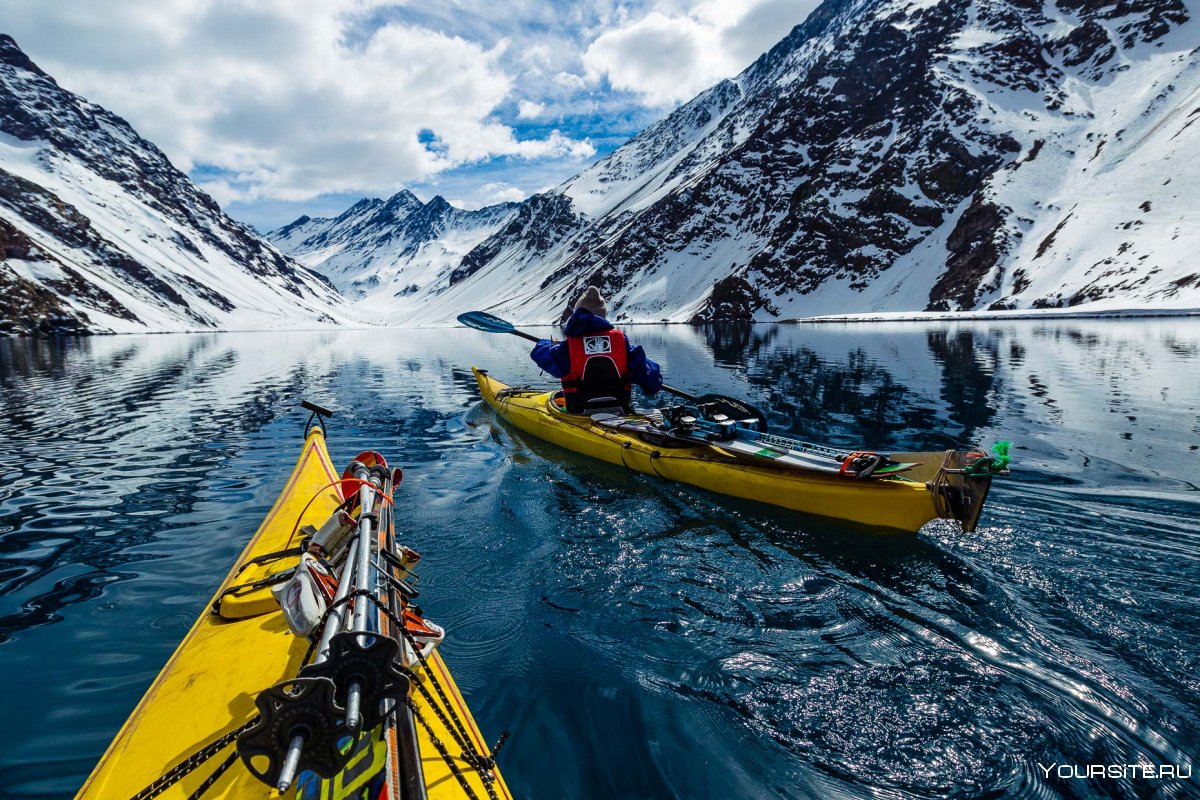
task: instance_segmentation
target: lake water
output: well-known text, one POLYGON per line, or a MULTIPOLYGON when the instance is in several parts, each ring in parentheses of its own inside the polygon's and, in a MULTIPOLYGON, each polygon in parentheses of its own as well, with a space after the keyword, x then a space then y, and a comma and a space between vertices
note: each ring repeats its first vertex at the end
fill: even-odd
POLYGON ((967 536, 938 521, 914 537, 883 537, 723 498, 595 462, 518 434, 481 408, 469 367, 480 364, 511 383, 544 383, 520 339, 466 331, 370 331, 109 337, 72 341, 0 340, 0 719, 0 796, 62 798, 74 792, 217 586, 281 488, 303 441, 302 396, 336 408, 328 443, 339 468, 360 449, 378 449, 406 471, 397 496, 399 534, 423 553, 422 606, 449 633, 442 649, 488 739, 513 731, 499 762, 518 798, 1179 797, 1200 795, 1200 780, 1047 777, 1040 765, 1191 764, 1200 750, 1200 320, 1085 321, 630 329, 677 387, 745 396, 770 410, 773 428, 839 444, 913 450, 1013 439, 1016 472, 995 486, 979 532, 967 536))

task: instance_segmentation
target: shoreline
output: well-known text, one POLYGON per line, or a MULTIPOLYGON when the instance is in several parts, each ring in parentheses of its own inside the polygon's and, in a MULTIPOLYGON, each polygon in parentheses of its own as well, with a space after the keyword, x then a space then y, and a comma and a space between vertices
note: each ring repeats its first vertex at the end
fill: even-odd
POLYGON ((802 324, 856 323, 867 322, 939 322, 954 321, 958 322, 1012 320, 1085 319, 1089 320, 1182 317, 1200 317, 1200 308, 1180 308, 1176 309, 1124 309, 1079 311, 1075 312, 1062 309, 1045 310, 1029 309, 986 311, 932 312, 871 312, 798 318, 778 321, 779 323, 802 324))
MULTIPOLYGON (((621 327, 673 325, 701 328, 712 325, 818 325, 909 322, 918 323, 943 322, 985 322, 1039 320, 1122 320, 1156 318, 1181 318, 1200 317, 1200 308, 1179 308, 1175 309, 1127 309, 1070 311, 1061 309, 1045 310, 1030 309, 995 311, 919 312, 864 312, 771 320, 718 320, 702 323, 675 321, 613 321, 621 327)), ((252 328, 223 328, 167 331, 156 330, 134 331, 94 331, 50 333, 0 333, 0 340, 29 338, 38 339, 87 338, 95 336, 186 335, 230 333, 334 332, 356 330, 412 330, 469 329, 462 324, 383 325, 345 325, 316 327, 252 328)), ((558 324, 541 322, 516 322, 517 326, 533 328, 557 328, 558 324)))

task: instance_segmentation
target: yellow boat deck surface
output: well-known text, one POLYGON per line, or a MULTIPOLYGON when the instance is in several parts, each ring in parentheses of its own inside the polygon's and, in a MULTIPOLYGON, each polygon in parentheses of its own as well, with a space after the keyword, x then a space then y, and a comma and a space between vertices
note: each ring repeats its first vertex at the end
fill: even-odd
MULTIPOLYGON (((131 798, 188 756, 256 716, 255 696, 263 689, 297 675, 309 643, 291 632, 267 587, 237 601, 237 608, 253 616, 227 621, 205 609, 125 723, 77 796, 107 800, 131 798)), ((303 451, 283 491, 218 592, 295 566, 297 556, 262 565, 251 565, 239 574, 237 568, 256 556, 296 546, 300 535, 292 532, 307 523, 320 528, 342 501, 335 483, 340 477, 333 467, 320 427, 310 430, 303 451)), ((297 782, 284 796, 297 797, 297 785, 305 788, 301 797, 360 797, 370 777, 383 769, 389 748, 385 736, 376 729, 370 748, 364 736, 344 774, 350 785, 342 786, 342 777, 322 782, 314 794, 314 780, 297 782), (365 770, 361 758, 379 761, 365 770)), ((468 797, 430 740, 427 731, 417 726, 422 767, 431 800, 468 797)), ((263 798, 280 796, 274 789, 255 779, 238 760, 201 797, 206 798, 263 798)), ((435 651, 429 662, 481 754, 489 749, 439 654, 435 651)), ((235 749, 232 743, 159 795, 166 798, 189 798, 235 749)), ((417 692, 412 698, 440 739, 455 754, 454 738, 417 692)), ((489 797, 479 775, 460 759, 459 766, 479 798, 489 797)), ((498 771, 492 787, 500 798, 511 797, 498 771)))
MULTIPOLYGON (((503 418, 520 430, 564 448, 637 471, 696 486, 714 492, 877 529, 913 533, 939 515, 925 482, 929 465, 915 474, 916 480, 896 478, 862 480, 808 470, 759 467, 733 457, 716 446, 702 445, 690 448, 669 448, 648 443, 639 438, 595 423, 589 417, 568 414, 553 405, 553 393, 521 390, 505 392, 509 387, 478 368, 473 368, 483 399, 503 418)), ((922 454, 940 459, 940 454, 922 454)))

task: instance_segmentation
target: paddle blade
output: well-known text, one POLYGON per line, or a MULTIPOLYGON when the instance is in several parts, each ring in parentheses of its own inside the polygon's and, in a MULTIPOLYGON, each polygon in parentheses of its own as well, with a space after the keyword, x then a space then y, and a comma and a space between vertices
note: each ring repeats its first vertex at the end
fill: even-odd
POLYGON ((457 320, 464 325, 482 331, 496 333, 514 333, 515 329, 512 323, 488 313, 480 311, 470 311, 457 316, 457 320))

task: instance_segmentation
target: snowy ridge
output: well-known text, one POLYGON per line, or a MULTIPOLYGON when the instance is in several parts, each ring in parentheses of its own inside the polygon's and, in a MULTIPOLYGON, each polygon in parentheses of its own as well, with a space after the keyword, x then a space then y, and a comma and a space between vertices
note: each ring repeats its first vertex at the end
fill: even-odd
POLYGON ((229 217, 121 119, 65 90, 29 60, 10 37, 0 35, 0 333, 62 332, 67 331, 118 332, 317 327, 350 322, 355 318, 346 303, 324 279, 289 260, 229 217))
POLYGON ((600 285, 620 321, 774 320, 830 315, 953 312, 1099 313, 1121 309, 1200 309, 1200 271, 1190 258, 1200 245, 1200 226, 1188 202, 1200 194, 1200 162, 1191 156, 1200 144, 1200 27, 1181 0, 829 0, 739 77, 719 83, 560 187, 525 201, 506 222, 447 269, 445 261, 407 281, 404 268, 379 276, 390 287, 416 287, 393 304, 389 319, 402 324, 447 324, 465 308, 485 308, 525 323, 554 323, 585 284, 600 285))
POLYGON ((344 295, 357 301, 358 309, 366 318, 386 324, 404 321, 407 297, 423 295, 429 288, 447 284, 465 256, 481 242, 505 225, 514 215, 517 203, 503 203, 471 211, 456 208, 438 195, 425 204, 405 189, 386 200, 363 199, 334 219, 301 218, 267 236, 268 240, 307 266, 327 276, 344 295))

